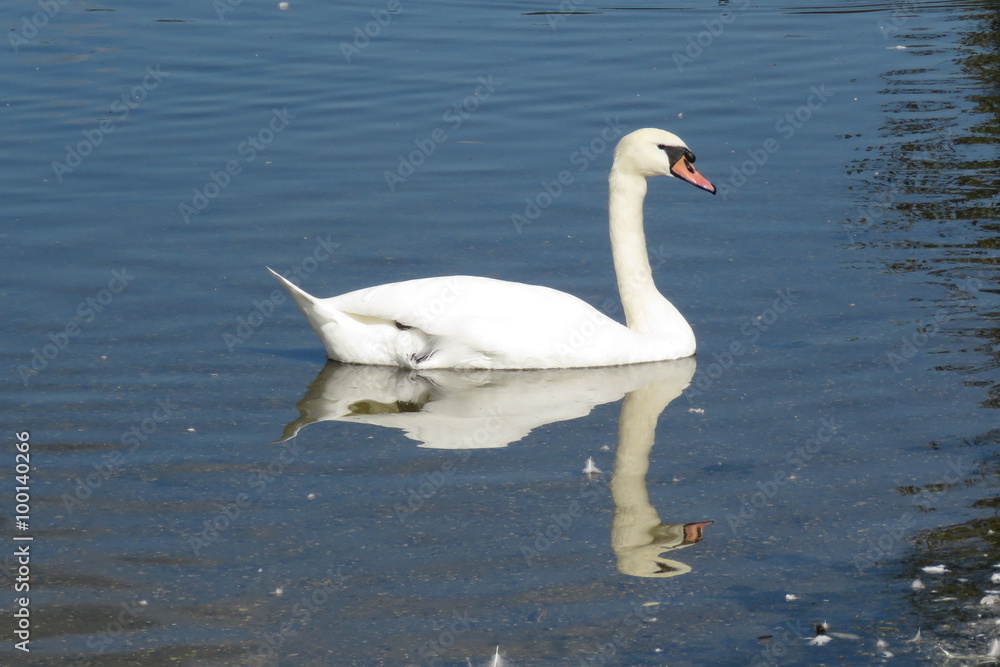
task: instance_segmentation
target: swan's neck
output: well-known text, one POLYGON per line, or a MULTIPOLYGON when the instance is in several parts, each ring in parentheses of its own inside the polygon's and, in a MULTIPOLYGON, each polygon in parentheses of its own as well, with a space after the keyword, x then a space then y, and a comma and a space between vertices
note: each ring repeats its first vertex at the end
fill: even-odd
POLYGON ((643 225, 643 203, 646 192, 646 178, 638 175, 622 173, 612 168, 609 185, 609 214, 612 251, 620 296, 625 314, 627 326, 636 333, 675 337, 693 336, 690 327, 676 308, 659 293, 654 283, 648 256, 643 225))

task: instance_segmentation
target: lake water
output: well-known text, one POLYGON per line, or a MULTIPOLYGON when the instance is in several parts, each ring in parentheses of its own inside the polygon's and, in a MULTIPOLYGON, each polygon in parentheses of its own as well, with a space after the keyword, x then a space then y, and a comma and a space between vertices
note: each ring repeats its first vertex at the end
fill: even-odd
POLYGON ((585 0, 544 3, 258 3, 224 0, 116 7, 56 1, 6 3, 2 150, 5 439, 2 662, 29 665, 484 665, 499 647, 513 665, 939 664, 947 652, 973 664, 999 634, 991 578, 1000 559, 998 385, 998 5, 994 2, 684 2, 611 8, 585 0), (647 234, 657 284, 691 322, 700 343, 697 360, 605 371, 420 376, 326 365, 321 344, 264 268, 271 265, 320 296, 427 275, 473 274, 555 286, 620 317, 607 239, 606 178, 615 139, 647 125, 683 136, 719 196, 658 178, 646 202, 647 234), (27 480, 14 457, 23 438, 31 454, 27 480), (829 622, 828 644, 811 643, 821 622, 829 622), (28 486, 29 506, 18 509, 17 486, 28 486), (582 474, 588 457, 603 473, 582 474))

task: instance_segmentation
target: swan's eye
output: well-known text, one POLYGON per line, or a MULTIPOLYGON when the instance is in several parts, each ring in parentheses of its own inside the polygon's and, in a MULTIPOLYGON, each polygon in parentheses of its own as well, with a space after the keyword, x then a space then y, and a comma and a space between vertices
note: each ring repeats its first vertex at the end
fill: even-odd
POLYGON ((685 147, 671 146, 660 144, 657 147, 665 152, 671 165, 675 164, 683 158, 686 162, 695 163, 695 156, 691 150, 685 147))

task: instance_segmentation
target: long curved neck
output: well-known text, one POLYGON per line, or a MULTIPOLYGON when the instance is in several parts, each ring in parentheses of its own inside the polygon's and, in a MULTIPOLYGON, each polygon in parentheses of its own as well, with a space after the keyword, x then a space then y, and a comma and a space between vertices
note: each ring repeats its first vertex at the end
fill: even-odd
POLYGON ((654 283, 648 256, 643 225, 643 203, 646 192, 646 178, 640 175, 623 173, 612 167, 609 182, 609 219, 612 250, 619 291, 628 327, 637 333, 644 334, 675 336, 679 334, 693 336, 687 323, 676 308, 659 293, 654 283))

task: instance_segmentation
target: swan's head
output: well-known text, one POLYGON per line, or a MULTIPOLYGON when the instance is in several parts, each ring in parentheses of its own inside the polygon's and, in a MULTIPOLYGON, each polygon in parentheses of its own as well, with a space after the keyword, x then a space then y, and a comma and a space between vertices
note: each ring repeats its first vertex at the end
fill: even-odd
POLYGON ((657 176, 669 176, 679 178, 715 195, 716 188, 694 168, 695 155, 680 138, 670 132, 653 128, 647 128, 634 131, 621 139, 616 147, 613 169, 646 177, 657 176))

